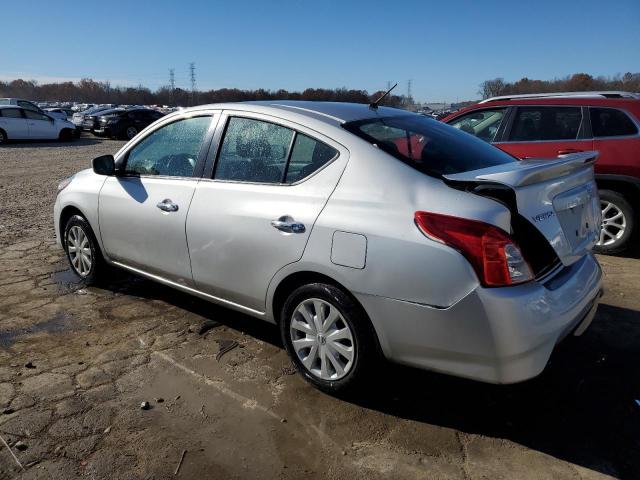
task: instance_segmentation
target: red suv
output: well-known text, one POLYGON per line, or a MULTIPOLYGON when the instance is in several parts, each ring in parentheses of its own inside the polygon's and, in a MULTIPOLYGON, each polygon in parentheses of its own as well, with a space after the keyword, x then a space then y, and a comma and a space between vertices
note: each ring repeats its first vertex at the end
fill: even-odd
POLYGON ((507 96, 491 98, 456 112, 443 119, 446 123, 476 136, 521 159, 536 157, 552 158, 559 155, 596 149, 600 154, 594 168, 602 206, 603 221, 600 239, 595 248, 600 253, 620 253, 632 246, 635 224, 638 220, 640 198, 640 94, 621 92, 573 92, 567 93, 507 96))

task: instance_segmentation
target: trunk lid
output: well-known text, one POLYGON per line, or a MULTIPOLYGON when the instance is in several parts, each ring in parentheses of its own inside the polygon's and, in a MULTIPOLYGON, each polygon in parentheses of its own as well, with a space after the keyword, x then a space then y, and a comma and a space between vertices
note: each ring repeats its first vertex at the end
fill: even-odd
MULTIPOLYGON (((569 154, 553 159, 528 159, 481 169, 444 176, 445 180, 452 183, 475 187, 493 185, 504 185, 514 192, 516 206, 509 205, 534 226, 547 240, 564 266, 572 265, 596 244, 598 238, 601 224, 601 210, 592 167, 599 153, 593 151, 569 154)), ((479 191, 474 193, 483 194, 479 191)))

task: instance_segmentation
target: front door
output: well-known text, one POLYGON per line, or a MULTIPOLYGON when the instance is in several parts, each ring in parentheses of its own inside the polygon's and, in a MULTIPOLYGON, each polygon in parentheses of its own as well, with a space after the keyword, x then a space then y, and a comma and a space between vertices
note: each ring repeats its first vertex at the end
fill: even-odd
POLYGON ((33 139, 57 139, 59 134, 56 126, 54 120, 50 117, 44 114, 30 110, 25 109, 24 113, 26 117, 29 130, 29 137, 33 139))
POLYGON ((237 116, 229 117, 219 151, 213 179, 203 179, 197 187, 188 216, 186 228, 190 251, 194 280, 198 289, 216 297, 255 311, 264 311, 266 294, 269 283, 279 269, 301 258, 314 223, 336 185, 347 161, 348 153, 344 148, 316 134, 299 131, 285 122, 272 123, 256 114, 253 118, 237 116))
POLYGON ((584 138, 586 134, 582 108, 578 106, 519 106, 514 113, 514 118, 503 140, 493 144, 520 159, 531 158, 554 158, 560 155, 593 150, 593 140, 584 138))
POLYGON ((205 155, 207 134, 214 117, 208 115, 179 119, 161 126, 147 135, 117 160, 118 174, 107 179, 100 192, 99 205, 99 225, 105 252, 114 261, 186 286, 193 284, 185 230, 185 223, 191 200, 199 179, 199 166, 205 155))

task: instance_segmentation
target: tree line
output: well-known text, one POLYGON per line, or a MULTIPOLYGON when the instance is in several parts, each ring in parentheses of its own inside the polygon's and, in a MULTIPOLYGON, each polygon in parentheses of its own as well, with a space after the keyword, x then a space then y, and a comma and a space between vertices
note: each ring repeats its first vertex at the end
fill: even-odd
MULTIPOLYGON (((83 79, 77 82, 45 83, 41 84, 33 80, 18 79, 11 81, 0 81, 0 97, 22 98, 37 101, 49 101, 95 103, 186 106, 200 104, 257 100, 306 100, 368 103, 380 97, 385 92, 379 91, 369 94, 366 90, 309 88, 301 92, 292 92, 282 89, 273 91, 264 89, 250 90, 243 90, 232 88, 215 89, 206 91, 192 91, 164 86, 154 91, 141 85, 134 87, 113 86, 108 82, 95 81, 91 79, 83 79)), ((388 95, 381 104, 391 106, 400 106, 407 101, 403 96, 388 95)))
POLYGON ((503 78, 497 78, 480 83, 478 94, 484 99, 496 96, 520 94, 543 93, 583 91, 608 90, 635 92, 640 92, 640 73, 632 73, 628 72, 623 75, 619 74, 611 77, 600 76, 596 77, 583 73, 578 73, 562 78, 550 80, 535 80, 525 77, 513 82, 505 82, 503 78))

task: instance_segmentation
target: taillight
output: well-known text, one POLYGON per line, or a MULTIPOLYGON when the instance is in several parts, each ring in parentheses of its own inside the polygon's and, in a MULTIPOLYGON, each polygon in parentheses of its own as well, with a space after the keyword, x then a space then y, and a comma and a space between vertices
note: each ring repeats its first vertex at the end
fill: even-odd
POLYGON ((478 221, 434 213, 418 211, 415 215, 415 221, 420 230, 428 237, 452 247, 461 252, 473 266, 482 284, 491 287, 512 285, 530 281, 533 277, 530 268, 513 239, 503 230, 493 225, 478 221))

